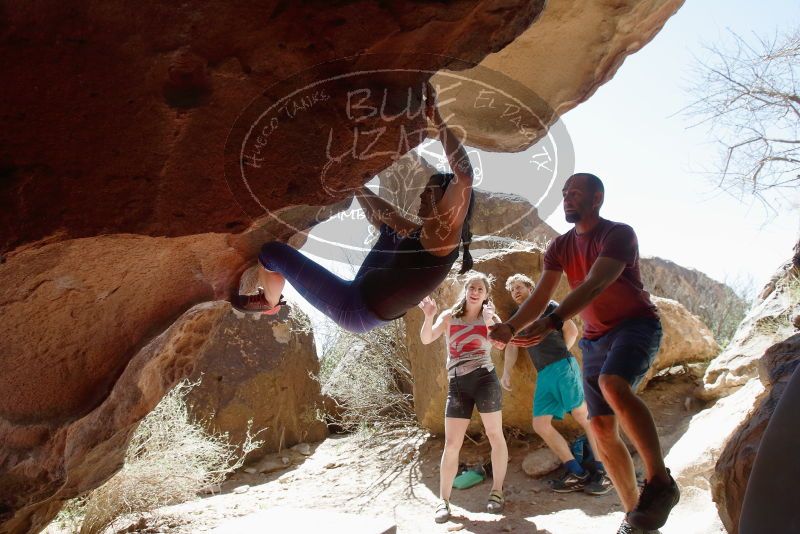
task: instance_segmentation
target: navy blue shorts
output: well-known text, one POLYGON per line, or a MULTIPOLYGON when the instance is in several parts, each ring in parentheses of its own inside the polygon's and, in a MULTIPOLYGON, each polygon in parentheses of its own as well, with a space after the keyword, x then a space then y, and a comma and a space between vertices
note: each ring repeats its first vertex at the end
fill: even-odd
POLYGON ((659 319, 651 318, 635 318, 624 321, 606 334, 595 340, 581 339, 579 343, 583 357, 583 384, 589 417, 600 415, 614 415, 613 410, 602 395, 598 381, 601 374, 622 376, 635 390, 649 369, 658 351, 662 336, 662 327, 659 319))

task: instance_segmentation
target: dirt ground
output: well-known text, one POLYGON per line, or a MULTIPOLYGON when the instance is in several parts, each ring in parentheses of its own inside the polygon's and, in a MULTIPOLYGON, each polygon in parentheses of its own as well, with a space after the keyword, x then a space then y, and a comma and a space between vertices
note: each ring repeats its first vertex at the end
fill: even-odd
MULTIPOLYGON (((438 466, 444 439, 410 431, 407 435, 384 436, 367 441, 354 435, 336 435, 312 446, 309 456, 287 451, 274 457, 290 457, 293 463, 286 468, 269 474, 241 472, 228 480, 217 495, 161 509, 157 513, 123 529, 127 532, 167 532, 173 534, 207 532, 235 518, 275 507, 330 510, 394 520, 398 533, 439 533, 456 531, 474 533, 516 532, 562 534, 615 532, 622 518, 621 508, 615 492, 596 497, 581 493, 557 494, 548 489, 547 479, 533 479, 522 471, 521 464, 527 453, 541 446, 541 440, 532 436, 508 438, 510 461, 505 485, 506 507, 503 513, 495 515, 483 512, 491 484, 487 481, 467 490, 454 490, 451 498, 454 518, 442 526, 433 522, 438 492, 438 466)), ((696 378, 684 372, 652 380, 643 396, 655 415, 665 453, 686 429, 689 419, 704 407, 691 398, 696 378)), ((488 440, 466 441, 460 460, 470 463, 489 456, 488 440)), ((660 531, 664 534, 674 532, 690 534, 685 516, 680 527, 670 528, 672 520, 660 531)), ((715 506, 709 501, 700 503, 700 507, 715 506)))

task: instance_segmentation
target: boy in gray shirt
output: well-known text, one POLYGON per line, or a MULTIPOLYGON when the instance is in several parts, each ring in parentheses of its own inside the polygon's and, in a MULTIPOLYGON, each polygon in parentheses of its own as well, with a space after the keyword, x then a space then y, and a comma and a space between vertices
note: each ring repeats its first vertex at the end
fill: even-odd
MULTIPOLYGON (((576 325, 570 320, 565 322, 561 331, 553 331, 538 344, 526 348, 537 373, 535 392, 533 402, 533 429, 559 458, 566 470, 564 476, 552 483, 552 490, 562 493, 580 491, 594 495, 602 495, 612 490, 612 484, 599 462, 595 474, 588 473, 575 459, 566 440, 552 425, 552 419, 561 420, 567 412, 582 426, 594 449, 594 441, 591 436, 580 370, 576 360, 569 350, 579 335, 576 325)), ((534 283, 529 277, 518 273, 508 278, 505 287, 518 305, 525 301, 534 289, 534 283)), ((510 370, 516 362, 519 348, 510 344, 505 347, 505 363, 501 381, 503 387, 510 390, 510 370)), ((559 304, 552 300, 548 305, 545 314, 555 309, 559 304)))

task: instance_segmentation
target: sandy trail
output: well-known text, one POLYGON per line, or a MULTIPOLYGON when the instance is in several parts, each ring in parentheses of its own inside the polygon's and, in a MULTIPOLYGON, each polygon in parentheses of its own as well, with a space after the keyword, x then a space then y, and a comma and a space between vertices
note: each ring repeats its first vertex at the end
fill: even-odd
MULTIPOLYGON (((308 456, 283 452, 294 460, 287 469, 268 474, 239 473, 225 483, 221 494, 166 508, 127 528, 127 532, 167 532, 176 534, 206 532, 225 525, 235 518, 271 508, 324 509, 393 520, 401 534, 458 532, 473 533, 520 532, 562 534, 614 533, 622 518, 621 508, 615 492, 597 497, 581 493, 555 494, 549 490, 545 479, 532 479, 521 470, 521 463, 527 453, 541 445, 538 437, 509 438, 510 463, 505 488, 507 503, 504 513, 496 515, 483 512, 490 485, 488 481, 466 490, 452 490, 453 520, 440 526, 432 521, 438 492, 438 464, 444 440, 419 433, 382 437, 367 441, 351 435, 335 436, 312 446, 313 452, 308 456)), ((687 403, 697 379, 685 373, 653 380, 643 397, 654 412, 666 453, 685 431, 691 418, 703 408, 696 402, 687 403)), ((724 533, 707 490, 685 486, 679 506, 661 532, 665 534, 724 533)), ((466 442, 460 460, 470 462, 489 457, 489 444, 485 439, 476 443, 466 442)))

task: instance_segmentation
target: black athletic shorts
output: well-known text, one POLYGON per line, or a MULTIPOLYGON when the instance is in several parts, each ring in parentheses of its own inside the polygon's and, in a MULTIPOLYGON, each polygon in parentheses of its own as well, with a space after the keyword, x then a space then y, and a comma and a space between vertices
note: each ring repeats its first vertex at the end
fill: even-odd
POLYGON ((463 375, 457 375, 449 380, 448 393, 445 414, 447 418, 454 418, 471 419, 473 409, 475 405, 480 413, 489 413, 501 410, 502 402, 501 386, 495 370, 489 371, 482 367, 463 375))

